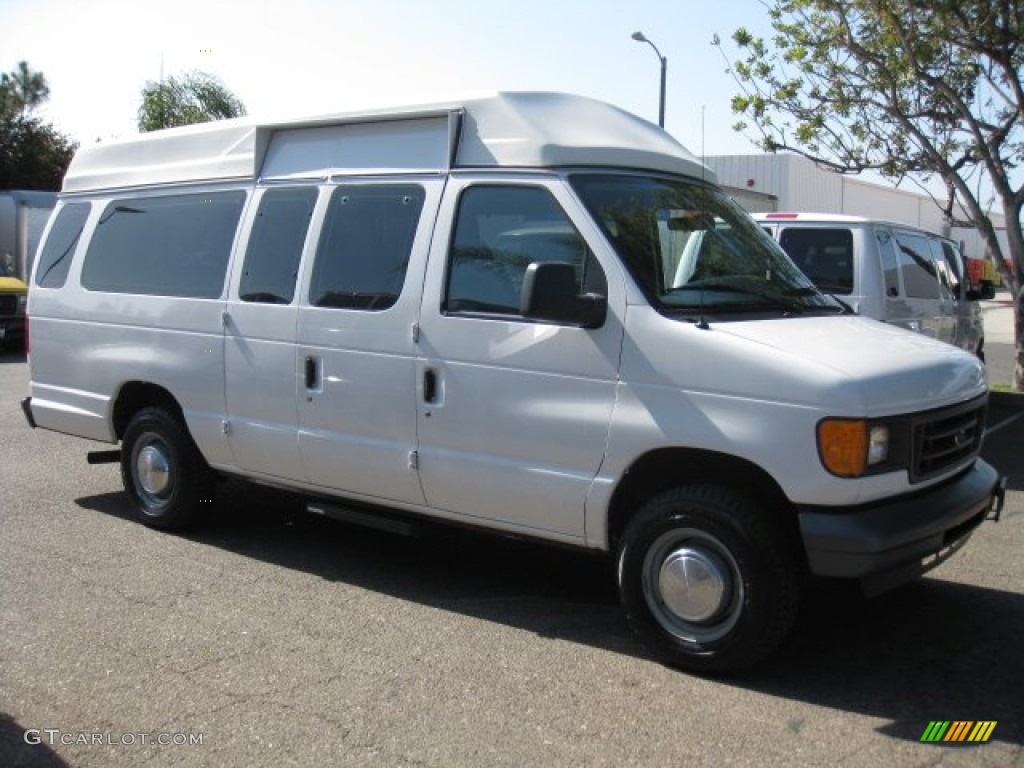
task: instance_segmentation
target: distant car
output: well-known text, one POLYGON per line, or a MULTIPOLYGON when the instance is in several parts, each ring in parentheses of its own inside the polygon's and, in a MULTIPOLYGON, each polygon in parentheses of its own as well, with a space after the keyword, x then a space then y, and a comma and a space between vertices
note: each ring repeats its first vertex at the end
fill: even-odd
POLYGON ((26 307, 28 289, 25 283, 12 275, 13 268, 9 274, 4 262, 0 260, 0 348, 13 346, 24 343, 26 307))
POLYGON ((977 300, 994 296, 991 283, 983 283, 976 287, 970 285, 966 259, 954 241, 916 227, 862 217, 834 214, 777 212, 757 214, 753 216, 782 247, 801 270, 822 291, 842 298, 860 314, 921 333, 955 345, 984 359, 984 329, 977 300))

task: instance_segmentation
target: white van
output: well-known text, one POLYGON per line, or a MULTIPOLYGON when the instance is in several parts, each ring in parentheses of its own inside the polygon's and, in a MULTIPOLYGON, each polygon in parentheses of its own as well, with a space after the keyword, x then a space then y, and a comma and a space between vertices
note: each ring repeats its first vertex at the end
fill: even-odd
POLYGON ((776 239, 794 262, 822 291, 841 298, 864 316, 909 329, 955 345, 984 359, 984 328, 977 300, 994 297, 992 285, 970 286, 966 261, 957 242, 916 227, 862 217, 837 214, 774 212, 754 214, 754 218, 776 239))
POLYGON ((31 392, 23 407, 31 424, 121 447, 90 454, 92 461, 120 460, 125 487, 142 523, 161 528, 181 527, 209 508, 217 477, 232 475, 304 493, 313 512, 397 527, 430 518, 612 553, 624 610, 658 657, 678 666, 717 672, 755 663, 779 645, 794 623, 803 574, 860 579, 873 591, 915 576, 962 544, 978 524, 1001 508, 1003 492, 998 472, 979 458, 988 394, 980 361, 946 344, 859 317, 818 291, 752 220, 714 184, 714 175, 659 128, 611 106, 574 96, 523 92, 425 107, 275 124, 228 121, 85 146, 73 160, 34 271, 29 307, 31 392))

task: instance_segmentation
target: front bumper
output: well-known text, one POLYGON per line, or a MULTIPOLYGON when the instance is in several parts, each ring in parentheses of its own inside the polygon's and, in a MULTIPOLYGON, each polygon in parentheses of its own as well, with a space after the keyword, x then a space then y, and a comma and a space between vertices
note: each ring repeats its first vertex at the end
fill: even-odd
POLYGON ((992 513, 997 520, 1004 501, 1005 481, 987 462, 977 459, 972 467, 954 479, 916 494, 854 508, 800 507, 798 511, 800 529, 811 573, 821 576, 862 579, 866 592, 876 593, 912 579, 938 564, 965 543, 975 528, 992 513))

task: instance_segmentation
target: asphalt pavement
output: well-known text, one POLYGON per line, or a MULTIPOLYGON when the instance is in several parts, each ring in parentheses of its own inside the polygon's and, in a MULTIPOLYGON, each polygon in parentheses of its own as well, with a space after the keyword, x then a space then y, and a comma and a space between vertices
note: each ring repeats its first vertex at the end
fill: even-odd
POLYGON ((18 408, 29 380, 23 356, 0 356, 0 766, 499 766, 1024 766, 1024 458, 1024 420, 1010 404, 993 409, 984 455, 1010 478, 1003 520, 982 525, 965 549, 920 581, 866 602, 848 586, 820 583, 807 593, 796 630, 781 652, 750 674, 718 681, 681 673, 655 663, 631 634, 618 606, 609 561, 563 549, 475 534, 406 538, 308 516, 293 496, 237 482, 222 485, 205 526, 180 537, 148 529, 132 521, 116 465, 88 466, 84 455, 95 446, 79 439, 28 428, 18 408), (995 721, 988 743, 970 745, 921 743, 922 734, 936 721, 995 721))

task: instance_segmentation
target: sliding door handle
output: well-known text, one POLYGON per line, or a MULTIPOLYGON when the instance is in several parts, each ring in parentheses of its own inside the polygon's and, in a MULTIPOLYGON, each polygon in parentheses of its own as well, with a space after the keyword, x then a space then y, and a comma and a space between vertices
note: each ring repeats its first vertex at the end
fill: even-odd
POLYGON ((423 398, 425 403, 435 403, 437 398, 437 375, 435 370, 429 368, 424 370, 423 375, 423 398))
POLYGON ((315 389, 318 385, 318 359, 313 356, 306 356, 305 361, 305 385, 307 389, 315 389))

